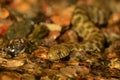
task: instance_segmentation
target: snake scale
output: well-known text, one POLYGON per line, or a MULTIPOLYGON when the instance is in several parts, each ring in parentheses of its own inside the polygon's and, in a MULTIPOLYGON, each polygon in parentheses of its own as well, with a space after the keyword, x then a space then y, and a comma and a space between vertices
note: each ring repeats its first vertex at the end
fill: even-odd
POLYGON ((55 45, 51 47, 49 52, 48 53, 48 59, 52 61, 58 60, 67 56, 73 51, 77 51, 85 53, 97 53, 101 52, 104 48, 104 45, 105 39, 103 34, 96 24, 99 25, 106 24, 109 17, 110 12, 105 9, 94 6, 82 5, 80 6, 78 6, 74 9, 73 14, 71 19, 71 23, 72 25, 71 30, 73 30, 78 36, 83 38, 83 41, 78 43, 63 43, 55 45))

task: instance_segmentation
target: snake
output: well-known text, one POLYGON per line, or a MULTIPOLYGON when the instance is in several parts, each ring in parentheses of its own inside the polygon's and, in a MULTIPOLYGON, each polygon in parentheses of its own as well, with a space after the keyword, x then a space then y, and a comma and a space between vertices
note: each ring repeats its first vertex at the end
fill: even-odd
POLYGON ((97 7, 93 5, 80 5, 76 6, 72 14, 71 23, 72 27, 69 29, 75 32, 74 33, 78 34, 77 35, 83 39, 82 42, 76 43, 63 43, 57 44, 51 47, 48 53, 48 58, 50 61, 54 61, 67 57, 65 56, 69 56, 72 52, 73 55, 72 51, 78 51, 84 53, 100 53, 104 48, 105 38, 102 32, 99 28, 98 25, 102 25, 107 24, 107 20, 109 19, 110 12, 108 10, 98 7, 97 7))

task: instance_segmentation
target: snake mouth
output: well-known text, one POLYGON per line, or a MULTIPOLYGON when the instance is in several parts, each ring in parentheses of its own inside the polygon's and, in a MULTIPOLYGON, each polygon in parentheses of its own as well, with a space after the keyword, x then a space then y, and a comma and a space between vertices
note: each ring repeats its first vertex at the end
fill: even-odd
POLYGON ((59 59, 59 57, 58 56, 54 54, 54 55, 50 53, 48 53, 48 58, 50 61, 54 61, 59 59))

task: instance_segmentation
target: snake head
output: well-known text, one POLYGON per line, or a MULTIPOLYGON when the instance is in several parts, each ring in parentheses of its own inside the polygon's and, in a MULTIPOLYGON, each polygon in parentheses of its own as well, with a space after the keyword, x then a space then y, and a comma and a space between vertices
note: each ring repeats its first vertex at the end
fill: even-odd
POLYGON ((65 46, 67 45, 60 44, 56 44, 58 45, 55 45, 51 47, 49 52, 48 53, 48 58, 51 62, 52 61, 58 60, 65 57, 69 55, 70 51, 69 47, 65 46))

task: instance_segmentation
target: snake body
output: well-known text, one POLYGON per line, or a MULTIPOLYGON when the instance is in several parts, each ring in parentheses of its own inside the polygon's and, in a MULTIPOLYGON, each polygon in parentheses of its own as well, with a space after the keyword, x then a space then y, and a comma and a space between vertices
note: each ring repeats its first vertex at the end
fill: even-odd
POLYGON ((72 26, 71 30, 73 30, 78 36, 83 38, 83 41, 79 43, 64 43, 58 44, 54 46, 51 47, 49 52, 48 55, 48 59, 52 61, 57 60, 58 60, 67 56, 73 51, 78 51, 86 53, 88 52, 91 53, 97 53, 101 52, 104 47, 105 38, 104 37, 103 32, 102 34, 101 30, 94 24, 101 25, 106 23, 109 16, 108 16, 109 14, 105 9, 99 8, 95 6, 89 6, 84 5, 80 6, 77 6, 73 12, 73 13, 71 21, 72 26))

